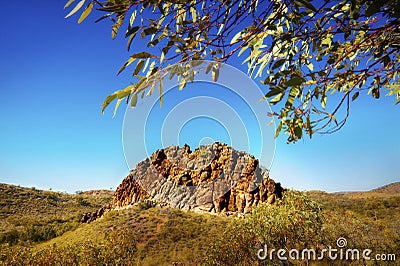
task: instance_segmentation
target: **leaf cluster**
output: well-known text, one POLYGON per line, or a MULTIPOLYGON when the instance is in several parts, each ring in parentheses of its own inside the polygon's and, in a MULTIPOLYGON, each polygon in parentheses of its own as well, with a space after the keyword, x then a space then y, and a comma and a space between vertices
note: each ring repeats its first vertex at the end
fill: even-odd
MULTIPOLYGON (((302 138, 304 134, 331 133, 340 129, 346 122, 350 112, 350 105, 364 92, 377 99, 383 94, 395 97, 395 104, 400 102, 399 70, 400 66, 400 4, 398 0, 391 1, 351 0, 313 2, 309 0, 281 1, 256 0, 172 1, 150 1, 116 0, 100 1, 90 0, 77 22, 83 21, 94 8, 106 14, 97 20, 110 19, 112 23, 112 39, 116 38, 121 28, 125 27, 128 51, 132 48, 133 41, 139 38, 144 39, 148 46, 133 53, 120 69, 118 74, 133 64, 132 75, 136 81, 131 85, 108 96, 103 104, 102 112, 112 101, 117 100, 114 113, 124 99, 135 107, 139 96, 151 95, 157 85, 161 97, 164 78, 176 75, 180 78, 180 89, 184 88, 187 82, 194 79, 195 71, 190 71, 191 63, 200 60, 213 60, 217 63, 210 67, 212 78, 217 81, 219 65, 227 62, 235 55, 242 57, 250 76, 260 81, 266 88, 265 98, 276 110, 268 115, 278 122, 276 138, 282 130, 288 134, 288 142, 294 142, 302 138)), ((86 3, 82 0, 69 12, 67 18, 81 9, 86 3)), ((69 0, 66 7, 74 1, 69 0)))

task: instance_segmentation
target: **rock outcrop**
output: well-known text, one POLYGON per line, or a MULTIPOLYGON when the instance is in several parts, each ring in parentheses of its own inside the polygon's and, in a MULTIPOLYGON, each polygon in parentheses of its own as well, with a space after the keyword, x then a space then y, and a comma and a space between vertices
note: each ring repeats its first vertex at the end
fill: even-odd
POLYGON ((181 148, 173 146, 158 150, 150 157, 139 163, 122 182, 118 187, 111 203, 95 212, 84 214, 81 222, 91 222, 111 210, 124 208, 145 200, 150 201, 154 204, 167 205, 181 209, 208 212, 232 212, 247 213, 260 202, 274 203, 277 198, 281 198, 284 190, 281 185, 270 178, 268 172, 263 172, 259 166, 258 160, 245 152, 237 151, 226 145, 217 142, 211 145, 201 146, 192 152, 187 144, 181 148))

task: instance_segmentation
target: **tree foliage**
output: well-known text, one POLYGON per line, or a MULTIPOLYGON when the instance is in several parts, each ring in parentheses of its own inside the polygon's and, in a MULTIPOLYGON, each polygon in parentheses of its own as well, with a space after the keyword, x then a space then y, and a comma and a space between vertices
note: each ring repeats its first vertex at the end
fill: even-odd
MULTIPOLYGON (((205 1, 195 0, 188 1, 172 0, 163 1, 111 0, 104 1, 82 0, 72 7, 68 17, 82 9, 78 22, 82 22, 93 9, 105 14, 97 20, 110 19, 112 24, 112 39, 123 28, 127 43, 127 50, 131 50, 133 41, 142 37, 148 44, 140 51, 135 51, 120 69, 118 74, 132 65, 131 70, 135 79, 135 83, 108 96, 104 101, 102 111, 113 101, 117 100, 116 109, 124 99, 134 107, 139 95, 152 94, 156 85, 162 93, 162 79, 178 75, 182 89, 197 73, 190 68, 196 60, 215 60, 207 69, 212 74, 214 80, 218 80, 218 70, 222 63, 228 62, 234 56, 240 56, 247 65, 249 75, 266 86, 265 100, 274 106, 270 116, 278 121, 276 137, 282 130, 288 134, 288 143, 302 138, 305 132, 311 137, 315 133, 331 133, 341 128, 348 118, 351 104, 364 92, 377 99, 382 94, 395 97, 395 104, 400 102, 399 68, 400 64, 400 1, 364 0, 320 1, 298 0, 291 1, 245 0, 238 1, 224 0, 205 1)), ((67 9, 75 0, 71 0, 66 5, 67 9)))

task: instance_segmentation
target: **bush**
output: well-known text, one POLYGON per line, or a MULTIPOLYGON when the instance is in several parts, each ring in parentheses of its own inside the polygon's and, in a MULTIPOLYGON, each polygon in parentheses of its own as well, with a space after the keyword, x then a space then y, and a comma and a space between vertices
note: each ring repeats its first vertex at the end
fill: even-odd
POLYGON ((12 245, 17 243, 19 239, 20 236, 18 231, 15 229, 12 230, 1 234, 0 235, 0 244, 3 243, 9 243, 9 245, 12 245))
POLYGON ((7 243, 11 245, 17 244, 20 241, 26 241, 31 243, 35 243, 49 240, 56 237, 57 235, 56 231, 53 225, 39 226, 35 226, 31 225, 27 227, 23 231, 19 231, 15 229, 1 234, 0 237, 0 243, 7 243))
POLYGON ((138 205, 138 210, 141 211, 149 209, 155 206, 155 203, 150 200, 144 199, 139 201, 137 207, 138 205))
POLYGON ((28 226, 23 237, 24 239, 25 240, 33 242, 40 242, 44 241, 49 240, 57 236, 56 231, 52 225, 48 225, 44 226, 28 226))
POLYGON ((268 250, 275 249, 284 249, 289 250, 295 248, 299 249, 310 248, 316 248, 322 237, 321 232, 322 225, 321 216, 321 208, 318 203, 310 199, 306 193, 295 191, 287 191, 282 200, 273 205, 261 204, 253 209, 252 213, 248 215, 243 219, 234 219, 223 234, 209 245, 207 256, 203 263, 206 265, 250 265, 265 264, 257 256, 257 251, 267 243, 268 250))

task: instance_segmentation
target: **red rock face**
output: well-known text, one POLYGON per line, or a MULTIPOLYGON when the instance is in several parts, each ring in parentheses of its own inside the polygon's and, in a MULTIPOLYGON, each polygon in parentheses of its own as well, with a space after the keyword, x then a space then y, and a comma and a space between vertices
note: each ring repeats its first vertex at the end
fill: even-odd
POLYGON ((274 203, 276 199, 282 197, 283 188, 268 176, 268 172, 264 172, 260 169, 258 160, 245 152, 237 151, 226 145, 217 142, 211 145, 199 147, 192 152, 187 144, 183 147, 171 146, 154 152, 151 157, 139 163, 123 181, 118 187, 111 202, 96 212, 85 214, 81 221, 90 222, 103 215, 110 210, 122 208, 135 204, 140 200, 149 200, 156 204, 165 205, 188 210, 211 212, 220 212, 224 211, 231 212, 247 213, 260 202, 274 203))

